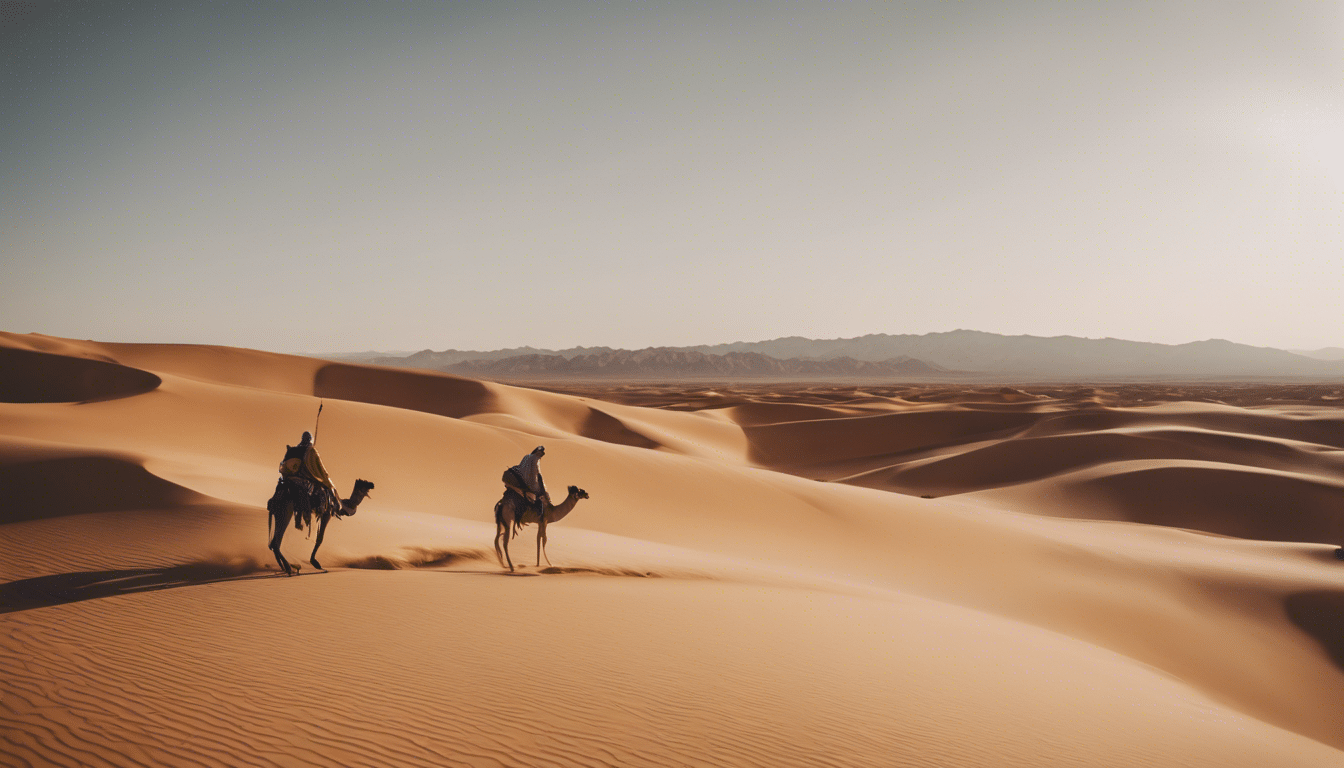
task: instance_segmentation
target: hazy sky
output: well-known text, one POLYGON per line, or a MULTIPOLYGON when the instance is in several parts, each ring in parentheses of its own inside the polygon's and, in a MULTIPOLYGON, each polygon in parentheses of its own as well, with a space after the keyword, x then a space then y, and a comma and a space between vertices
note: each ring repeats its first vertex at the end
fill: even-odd
POLYGON ((0 3, 0 330, 111 340, 219 343, 283 351, 681 345, 800 335, 827 338, 968 328, 1014 334, 1108 336, 1169 343, 1216 337, 1292 349, 1344 344, 1344 3, 1336 2, 672 2, 96 2, 0 3))

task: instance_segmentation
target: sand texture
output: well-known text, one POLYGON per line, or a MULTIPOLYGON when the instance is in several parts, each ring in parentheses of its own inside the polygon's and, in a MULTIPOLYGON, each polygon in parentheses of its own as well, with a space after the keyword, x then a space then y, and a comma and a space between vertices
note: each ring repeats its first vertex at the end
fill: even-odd
POLYGON ((1344 412, 1333 389, 1296 394, 1281 388, 944 388, 595 386, 589 390, 527 389, 439 374, 216 347, 110 344, 0 333, 0 765, 704 766, 1344 766, 1344 565, 1333 552, 1344 539, 1344 412), (309 429, 324 402, 317 446, 342 493, 359 477, 377 484, 356 515, 330 523, 317 571, 307 562, 314 540, 289 529, 282 550, 301 575, 284 577, 267 547, 266 506, 285 447, 309 429), (536 525, 510 544, 516 572, 500 567, 492 546, 501 472, 538 444, 547 446, 542 469, 557 500, 571 484, 590 494, 547 531, 549 564, 536 565, 536 525))

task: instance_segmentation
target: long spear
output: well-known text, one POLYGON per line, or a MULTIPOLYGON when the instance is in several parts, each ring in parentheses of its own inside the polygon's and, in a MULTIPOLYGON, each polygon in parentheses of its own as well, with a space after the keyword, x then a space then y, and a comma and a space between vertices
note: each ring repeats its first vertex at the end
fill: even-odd
POLYGON ((316 419, 313 434, 313 443, 315 444, 317 439, 318 429, 320 425, 320 418, 324 405, 320 400, 319 408, 316 419))

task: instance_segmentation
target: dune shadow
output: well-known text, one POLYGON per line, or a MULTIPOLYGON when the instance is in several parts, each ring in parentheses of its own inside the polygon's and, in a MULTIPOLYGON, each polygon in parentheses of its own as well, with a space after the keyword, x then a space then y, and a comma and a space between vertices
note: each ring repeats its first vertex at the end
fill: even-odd
POLYGON ((278 574, 258 573, 264 569, 250 557, 228 562, 199 562, 165 567, 73 572, 28 578, 0 584, 0 614, 9 613, 94 599, 225 581, 271 578, 278 574))
POLYGON ((0 379, 0 402, 15 403, 89 403, 130 397, 152 391, 161 385, 162 379, 153 373, 108 361, 14 348, 0 348, 0 368, 8 374, 0 379))
POLYGON ((1344 591, 1328 590, 1316 590, 1289 595, 1283 603, 1289 620, 1316 641, 1339 669, 1344 670, 1344 591))
POLYGON ((883 467, 916 453, 971 442, 1007 438, 1039 421, 1042 414, 1020 410, 1009 411, 953 410, 892 412, 742 426, 748 442, 750 461, 763 466, 787 472, 812 466, 826 466, 837 463, 869 462, 869 468, 883 467))
POLYGON ((589 407, 589 411, 579 431, 582 436, 609 443, 648 449, 662 448, 662 444, 629 427, 621 420, 603 411, 589 407))
POLYGON ((0 469, 0 487, 6 490, 0 498, 0 523, 11 523, 97 512, 151 509, 170 509, 211 502, 210 498, 155 475, 131 459, 113 455, 73 455, 1 464, 0 469))
POLYGON ((495 411, 495 397, 487 386, 478 381, 435 371, 384 368, 331 362, 319 369, 314 377, 314 396, 348 400, 418 411, 453 418, 495 411))

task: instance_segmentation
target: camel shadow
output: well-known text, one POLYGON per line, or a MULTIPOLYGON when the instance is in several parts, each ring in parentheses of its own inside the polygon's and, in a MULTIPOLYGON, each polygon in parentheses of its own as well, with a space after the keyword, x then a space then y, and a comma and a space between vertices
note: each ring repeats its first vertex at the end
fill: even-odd
POLYGON ((644 578, 661 578, 662 576, 651 571, 640 571, 635 569, 550 566, 538 568, 527 566, 519 566, 519 570, 511 571, 500 569, 470 569, 442 570, 438 572, 456 575, 467 575, 510 578, 530 578, 571 574, 644 578), (522 570, 527 567, 531 570, 522 570))
POLYGON ((74 572, 28 578, 0 584, 0 614, 15 612, 94 599, 224 581, 235 581, 275 577, 275 573, 259 573, 262 569, 253 559, 229 563, 200 562, 166 567, 74 572))

